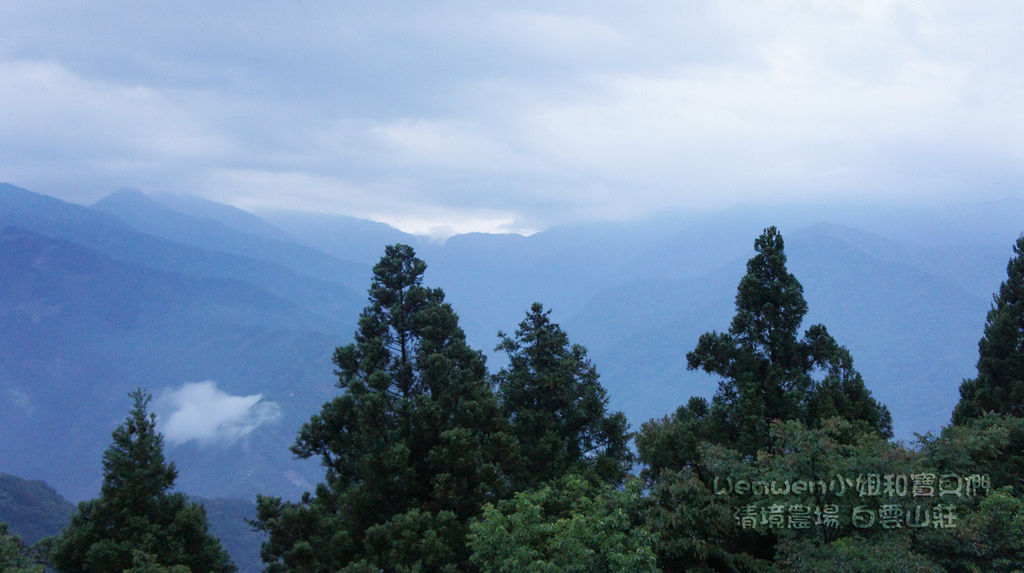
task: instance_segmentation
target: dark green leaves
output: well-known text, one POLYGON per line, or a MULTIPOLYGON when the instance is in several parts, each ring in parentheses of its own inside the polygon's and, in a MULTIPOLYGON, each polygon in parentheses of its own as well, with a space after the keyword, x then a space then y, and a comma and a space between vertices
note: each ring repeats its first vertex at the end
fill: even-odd
POLYGON ((1007 264, 1007 278, 1001 285, 988 314, 983 336, 979 342, 978 374, 976 378, 964 381, 960 388, 961 398, 953 413, 953 423, 961 424, 986 412, 1004 413, 1024 418, 1024 234, 1014 244, 1014 256, 1007 264))
POLYGON ((139 389, 131 394, 134 406, 127 420, 113 432, 113 443, 103 456, 104 479, 100 498, 80 503, 78 512, 56 542, 53 559, 58 570, 79 572, 138 571, 179 571, 186 567, 194 571, 227 572, 236 570, 218 541, 208 534, 206 516, 202 506, 188 502, 182 493, 168 493, 177 475, 174 465, 164 460, 162 436, 157 432, 155 416, 146 412, 151 397, 139 389))

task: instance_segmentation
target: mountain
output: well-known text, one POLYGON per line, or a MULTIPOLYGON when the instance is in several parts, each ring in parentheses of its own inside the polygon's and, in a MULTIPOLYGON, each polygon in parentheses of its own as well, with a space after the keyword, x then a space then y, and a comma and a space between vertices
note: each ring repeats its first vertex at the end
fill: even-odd
POLYGON ((145 266, 155 269, 199 277, 229 279, 249 284, 304 307, 324 319, 321 323, 325 328, 337 328, 341 325, 352 324, 363 299, 352 287, 341 282, 321 280, 303 275, 272 261, 211 249, 206 249, 162 239, 140 231, 110 214, 65 202, 6 184, 0 184, 0 227, 15 226, 46 236, 67 240, 89 248, 110 258, 145 266))
POLYGON ((10 474, 0 473, 0 523, 8 523, 12 532, 20 536, 25 543, 32 544, 43 538, 58 534, 69 522, 76 508, 53 489, 50 485, 38 480, 26 480, 10 474))
MULTIPOLYGON (((93 209, 112 215, 143 233, 185 245, 272 262, 304 275, 326 281, 336 281, 345 284, 355 284, 368 275, 369 269, 366 265, 344 262, 322 252, 285 240, 267 237, 273 227, 266 223, 261 228, 256 222, 257 218, 243 219, 240 215, 230 220, 240 226, 257 229, 261 234, 245 233, 211 218, 183 213, 159 203, 137 190, 123 189, 108 196, 95 203, 93 209)), ((192 204, 179 200, 172 202, 199 214, 212 211, 214 216, 225 219, 228 212, 218 211, 209 207, 204 210, 189 208, 192 204)))
POLYGON ((176 212, 196 218, 214 222, 241 233, 284 242, 296 242, 295 237, 266 221, 250 213, 234 207, 192 195, 168 194, 146 195, 160 205, 176 212))
POLYGON ((195 496, 252 498, 256 492, 295 498, 323 478, 317 460, 294 461, 288 449, 301 425, 337 392, 330 358, 334 347, 350 342, 369 284, 371 268, 389 242, 409 242, 428 265, 426 284, 444 289, 473 346, 487 352, 492 372, 505 360, 495 349, 497 331, 513 332, 533 301, 545 303, 573 341, 587 346, 614 408, 624 410, 634 426, 669 413, 690 396, 714 394, 716 379, 685 368, 685 356, 702 332, 728 329, 737 285, 761 228, 778 223, 786 239, 789 268, 803 284, 810 311, 803 328, 820 321, 850 350, 872 393, 891 408, 899 440, 946 425, 962 378, 972 375, 985 315, 1017 234, 1002 202, 960 208, 971 221, 958 221, 955 208, 914 211, 895 209, 740 208, 706 214, 668 214, 642 221, 569 225, 526 236, 475 234, 452 237, 443 244, 426 242, 382 224, 331 215, 271 214, 261 218, 209 201, 118 192, 89 209, 7 185, 0 185, 0 230, 0 277, 0 433, 0 470, 47 480, 69 499, 92 498, 99 483, 99 461, 112 429, 124 418, 127 392, 139 386, 153 390, 163 419, 187 411, 194 421, 169 434, 167 453, 180 469, 178 487, 195 496), (992 221, 999 231, 979 231, 976 219, 992 221))
MULTIPOLYGON (((911 439, 914 432, 925 433, 948 423, 960 381, 971 374, 977 356, 976 343, 983 325, 989 299, 949 278, 955 267, 938 274, 929 271, 936 252, 918 259, 920 249, 837 225, 817 224, 785 234, 789 270, 801 281, 810 311, 801 328, 817 323, 825 324, 840 343, 848 347, 871 392, 892 410, 897 439, 911 439)), ((680 405, 692 395, 712 396, 717 388, 717 380, 700 372, 687 372, 685 356, 705 331, 727 331, 733 314, 733 299, 748 257, 753 255, 752 242, 748 252, 713 272, 697 277, 628 280, 593 297, 586 308, 566 319, 566 328, 590 349, 615 407, 624 409, 635 423, 670 412, 665 404, 680 405)), ((990 247, 980 250, 992 259, 990 247)))
POLYGON ((0 230, 0 331, 8 334, 0 338, 0 434, 13 437, 0 441, 0 455, 5 471, 47 480, 73 499, 93 496, 100 480, 99 465, 111 431, 122 420, 127 407, 126 392, 135 387, 149 388, 158 396, 187 382, 215 380, 227 395, 246 396, 261 394, 280 411, 280 416, 228 446, 233 455, 224 457, 224 448, 185 441, 168 449, 172 459, 182 459, 190 473, 182 480, 208 496, 249 496, 256 488, 267 487, 297 495, 306 483, 293 476, 310 473, 308 464, 297 464, 280 444, 290 443, 299 425, 331 392, 329 353, 337 340, 306 326, 323 322, 301 307, 245 283, 170 273, 112 259, 73 243, 10 227, 0 230))
POLYGON ((252 500, 232 499, 222 499, 193 498, 191 499, 203 505, 207 515, 210 533, 219 539, 240 573, 258 573, 264 569, 260 554, 261 545, 266 539, 266 534, 253 530, 247 521, 256 519, 256 505, 252 500))
POLYGON ((339 258, 369 265, 375 264, 383 254, 385 245, 399 243, 408 244, 418 248, 423 244, 419 237, 398 230, 386 224, 343 215, 311 213, 288 211, 274 211, 263 214, 262 218, 296 238, 304 244, 315 248, 339 258))
MULTIPOLYGON (((9 524, 11 532, 30 545, 46 537, 58 535, 69 523, 77 507, 63 497, 46 482, 39 480, 27 480, 10 474, 0 473, 0 522, 9 524)), ((192 497, 192 500, 204 506, 212 535, 219 539, 241 573, 255 573, 263 569, 259 554, 265 535, 252 530, 246 521, 256 518, 256 507, 252 501, 237 499, 213 499, 192 497)))

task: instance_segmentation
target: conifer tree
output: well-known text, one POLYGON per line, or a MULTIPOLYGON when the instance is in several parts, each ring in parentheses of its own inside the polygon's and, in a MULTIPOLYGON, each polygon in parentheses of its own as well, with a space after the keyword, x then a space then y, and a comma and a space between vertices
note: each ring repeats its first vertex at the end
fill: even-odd
POLYGON ((979 342, 979 358, 977 364, 978 377, 963 381, 960 390, 961 399, 953 411, 953 424, 962 424, 987 412, 992 412, 1024 417, 1024 234, 1016 242, 1013 249, 1014 255, 1007 264, 1007 278, 1001 285, 988 313, 983 336, 979 342))
POLYGON ((43 565, 39 564, 32 554, 31 550, 23 543, 20 537, 9 533, 7 523, 0 522, 0 573, 42 573, 45 569, 43 565))
POLYGON ((735 299, 736 313, 727 333, 709 332, 701 336, 695 349, 687 355, 688 367, 719 375, 723 378, 711 406, 709 436, 715 442, 732 446, 749 455, 769 445, 768 426, 773 419, 802 421, 814 428, 822 418, 836 415, 860 422, 884 437, 891 437, 891 417, 887 408, 871 398, 859 373, 854 370, 849 352, 837 343, 822 325, 813 325, 798 339, 799 328, 808 309, 800 282, 787 271, 783 238, 775 227, 769 227, 753 243, 757 254, 747 262, 747 274, 740 281, 735 299), (816 372, 825 372, 822 380, 815 379, 816 372))
POLYGON ((776 448, 770 429, 774 420, 789 421, 802 427, 819 428, 827 418, 831 426, 844 429, 840 437, 852 444, 867 434, 879 439, 891 437, 891 417, 887 409, 870 396, 848 350, 838 344, 823 325, 813 325, 800 336, 800 328, 808 309, 800 282, 787 271, 783 239, 777 229, 770 226, 754 242, 756 254, 747 262, 747 273, 740 281, 735 299, 736 313, 727 332, 706 332, 687 356, 688 367, 720 375, 719 390, 710 402, 696 396, 670 416, 645 423, 636 439, 639 458, 648 467, 642 472, 651 491, 648 523, 658 539, 656 546, 660 565, 667 571, 700 566, 706 570, 763 571, 776 553, 777 540, 774 534, 735 530, 732 507, 722 507, 722 497, 714 494, 714 479, 722 477, 723 459, 758 460, 757 452, 776 448))
POLYGON ((607 413, 607 397, 596 370, 588 358, 584 346, 570 344, 567 334, 549 318, 551 313, 535 302, 513 337, 499 332, 500 343, 497 348, 507 353, 510 364, 495 376, 505 412, 510 419, 511 431, 519 441, 523 460, 516 482, 517 490, 527 489, 569 473, 585 475, 614 484, 621 483, 632 459, 628 446, 628 422, 621 412, 607 413))
POLYGON ((229 572, 236 570, 217 539, 210 535, 204 509, 196 503, 189 503, 183 493, 169 493, 177 476, 175 465, 166 461, 163 452, 163 436, 157 432, 155 415, 146 412, 151 396, 139 389, 131 394, 133 408, 127 420, 113 432, 113 443, 103 456, 103 481, 100 498, 80 503, 76 514, 56 542, 53 558, 57 570, 72 572, 103 572, 127 570, 138 564, 138 556, 144 553, 152 564, 178 568, 185 567, 194 572, 229 572))
POLYGON ((478 514, 483 504, 510 494, 505 464, 514 458, 515 447, 488 379, 482 354, 468 346, 456 316, 441 291, 421 285, 426 266, 408 245, 391 245, 375 268, 367 306, 362 313, 354 343, 337 349, 334 356, 342 394, 331 401, 303 427, 292 450, 299 458, 319 457, 326 470, 325 481, 299 503, 287 503, 275 498, 259 497, 257 527, 270 534, 262 554, 269 571, 462 570, 469 561, 465 540, 469 519, 478 514))

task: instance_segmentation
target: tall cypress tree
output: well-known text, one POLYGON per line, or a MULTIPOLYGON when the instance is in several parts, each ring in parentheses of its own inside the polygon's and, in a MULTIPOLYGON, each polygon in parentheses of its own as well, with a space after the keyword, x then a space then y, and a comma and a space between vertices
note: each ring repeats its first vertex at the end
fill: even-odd
POLYGON ((177 476, 175 465, 164 460, 162 435, 157 432, 155 415, 146 412, 151 396, 137 389, 131 396, 134 405, 127 420, 113 432, 113 443, 103 456, 103 481, 100 498, 80 503, 76 514, 56 542, 53 558, 57 570, 73 572, 103 572, 128 570, 142 560, 165 566, 184 566, 193 571, 225 572, 236 571, 218 540, 207 532, 208 525, 204 509, 199 504, 188 502, 183 493, 169 493, 177 476))
POLYGON ((1007 278, 1001 285, 988 313, 983 336, 979 342, 979 358, 977 364, 977 377, 963 381, 960 390, 961 398, 954 410, 952 420, 954 424, 962 424, 987 412, 1002 413, 1024 418, 1024 234, 1017 239, 1013 249, 1014 255, 1007 264, 1007 278))
POLYGON ((854 370, 849 352, 837 343, 823 325, 813 325, 798 339, 800 325, 808 310, 801 284, 787 269, 783 238, 775 227, 769 227, 754 241, 756 255, 747 262, 747 274, 740 281, 735 299, 736 313, 727 333, 709 332, 701 336, 695 349, 687 355, 688 367, 723 376, 712 403, 710 418, 713 441, 734 447, 748 455, 770 445, 768 427, 772 419, 799 420, 812 427, 817 425, 821 417, 840 416, 862 424, 884 437, 891 437, 891 417, 887 408, 871 398, 859 373, 854 370), (820 381, 813 377, 818 370, 826 373, 820 381))
POLYGON ((724 459, 753 460, 759 450, 773 450, 771 427, 772 420, 798 421, 809 427, 819 427, 823 418, 841 417, 853 424, 838 424, 848 433, 841 437, 855 443, 861 430, 885 438, 892 436, 889 410, 870 396, 848 350, 838 344, 823 325, 813 325, 800 336, 801 325, 808 309, 800 282, 787 270, 783 238, 775 227, 769 227, 754 242, 756 254, 747 262, 747 273, 740 281, 735 299, 736 312, 727 332, 706 332, 687 356, 688 366, 721 376, 718 391, 710 402, 696 396, 670 416, 645 423, 637 439, 638 456, 647 467, 643 473, 651 492, 648 525, 657 536, 656 549, 660 565, 666 570, 689 569, 735 571, 765 571, 776 552, 776 537, 736 529, 732 506, 713 491, 714 478, 722 476, 724 459))
POLYGON ((512 338, 499 332, 500 342, 497 348, 507 353, 510 364, 495 376, 505 412, 509 416, 512 432, 520 442, 523 464, 516 480, 516 489, 526 489, 571 472, 585 475, 614 484, 621 483, 632 459, 628 446, 628 423, 622 412, 608 413, 606 393, 584 347, 570 343, 567 335, 540 303, 534 303, 512 338))
POLYGON ((354 343, 337 349, 334 356, 342 394, 331 401, 303 427, 292 450, 299 458, 319 457, 326 470, 326 481, 296 504, 261 496, 257 526, 270 534, 262 555, 272 571, 403 570, 462 570, 469 561, 465 538, 469 518, 478 514, 482 504, 508 494, 509 484, 504 464, 514 458, 515 440, 509 435, 486 373, 483 354, 468 347, 456 316, 441 291, 421 285, 426 266, 408 245, 391 245, 374 269, 368 305, 362 313, 354 343))

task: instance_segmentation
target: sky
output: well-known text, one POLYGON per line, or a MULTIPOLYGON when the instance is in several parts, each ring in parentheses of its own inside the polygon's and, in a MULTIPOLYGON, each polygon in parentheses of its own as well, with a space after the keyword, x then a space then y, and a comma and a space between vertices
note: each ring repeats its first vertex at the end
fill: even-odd
POLYGON ((563 223, 640 218, 668 211, 694 211, 768 202, 895 201, 906 204, 1024 196, 1020 183, 1024 168, 1024 11, 1017 2, 866 1, 564 2, 197 2, 0 0, 0 180, 85 205, 125 186, 153 193, 194 194, 257 212, 280 209, 346 214, 390 223, 406 231, 438 237, 470 231, 528 233, 563 223))

